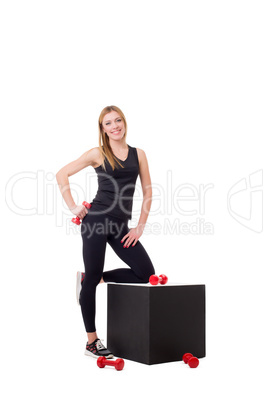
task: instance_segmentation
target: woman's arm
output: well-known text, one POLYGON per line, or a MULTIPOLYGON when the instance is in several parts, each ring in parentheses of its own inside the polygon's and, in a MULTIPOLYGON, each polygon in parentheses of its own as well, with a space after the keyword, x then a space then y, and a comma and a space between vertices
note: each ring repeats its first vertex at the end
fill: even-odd
POLYGON ((140 149, 137 148, 139 160, 139 164, 140 174, 139 172, 142 187, 143 195, 143 203, 142 203, 140 219, 139 218, 138 226, 142 226, 143 229, 145 225, 149 214, 152 202, 152 189, 151 180, 150 176, 148 163, 146 155, 144 151, 140 149))
POLYGON ((121 243, 125 243, 122 246, 128 248, 132 244, 133 248, 142 234, 148 217, 151 206, 152 200, 152 189, 148 163, 145 152, 142 150, 137 148, 139 163, 139 172, 143 193, 143 201, 141 209, 141 213, 139 221, 137 227, 133 228, 121 239, 121 243))
POLYGON ((70 210, 81 219, 86 215, 87 211, 86 207, 82 206, 78 207, 75 203, 71 194, 69 181, 68 178, 78 172, 85 168, 94 164, 99 156, 99 152, 98 148, 93 148, 82 155, 76 160, 68 164, 62 168, 57 172, 56 177, 60 190, 65 202, 70 210))

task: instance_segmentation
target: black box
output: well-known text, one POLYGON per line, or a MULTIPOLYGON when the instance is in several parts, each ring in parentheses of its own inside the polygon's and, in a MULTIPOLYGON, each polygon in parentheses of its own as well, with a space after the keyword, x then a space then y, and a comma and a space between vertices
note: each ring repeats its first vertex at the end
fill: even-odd
POLYGON ((107 346, 115 356, 150 365, 155 364, 182 360, 183 354, 188 352, 199 358, 205 357, 205 285, 192 285, 170 284, 153 286, 149 284, 124 284, 108 283, 107 340, 107 346))

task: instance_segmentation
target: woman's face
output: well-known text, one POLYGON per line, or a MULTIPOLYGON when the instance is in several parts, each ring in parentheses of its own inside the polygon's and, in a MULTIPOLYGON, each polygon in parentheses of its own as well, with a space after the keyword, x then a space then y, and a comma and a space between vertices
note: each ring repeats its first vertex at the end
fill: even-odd
POLYGON ((115 111, 111 111, 113 112, 108 113, 104 116, 102 124, 104 132, 108 135, 109 139, 115 140, 121 140, 124 136, 125 132, 125 128, 123 120, 120 115, 115 111))

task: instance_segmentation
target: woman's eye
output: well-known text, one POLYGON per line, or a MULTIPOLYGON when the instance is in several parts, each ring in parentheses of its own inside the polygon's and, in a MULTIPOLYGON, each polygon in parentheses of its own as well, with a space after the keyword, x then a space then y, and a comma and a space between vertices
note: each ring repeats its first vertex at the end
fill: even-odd
MULTIPOLYGON (((116 120, 120 122, 121 120, 122 119, 118 119, 116 120)), ((107 125, 111 123, 109 123, 109 122, 105 124, 107 125)))

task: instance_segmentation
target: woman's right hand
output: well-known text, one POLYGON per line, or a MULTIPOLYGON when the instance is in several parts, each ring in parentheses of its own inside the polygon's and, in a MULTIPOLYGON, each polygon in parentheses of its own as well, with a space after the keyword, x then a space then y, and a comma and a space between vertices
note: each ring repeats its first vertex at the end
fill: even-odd
POLYGON ((88 209, 83 205, 79 205, 75 207, 70 209, 72 213, 76 216, 77 216, 81 219, 82 219, 87 215, 88 211, 88 209))

